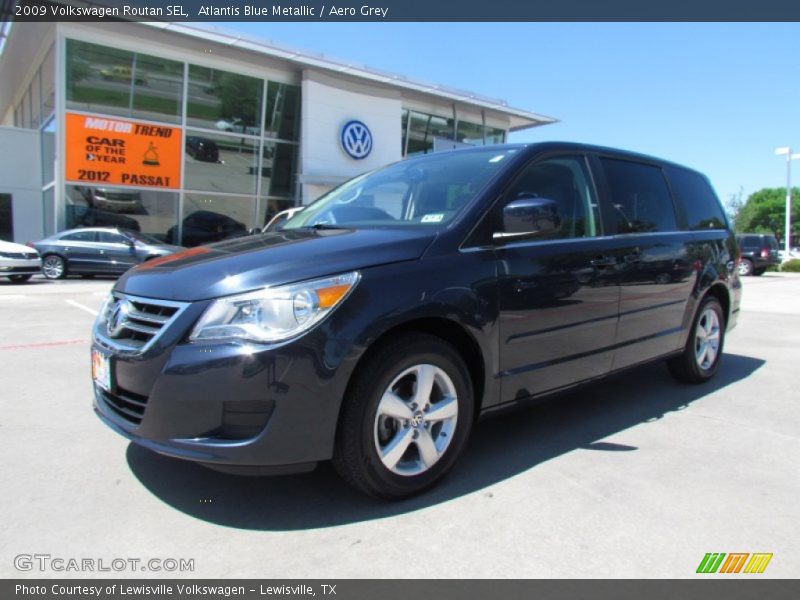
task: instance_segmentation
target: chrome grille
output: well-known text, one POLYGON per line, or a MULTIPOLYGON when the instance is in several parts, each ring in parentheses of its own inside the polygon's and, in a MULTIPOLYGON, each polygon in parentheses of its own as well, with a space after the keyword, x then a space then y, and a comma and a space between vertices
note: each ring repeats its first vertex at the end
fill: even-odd
POLYGON ((115 350, 135 354, 143 353, 156 341, 171 322, 175 320, 188 304, 163 300, 136 297, 114 292, 107 302, 95 325, 95 335, 98 340, 115 350))

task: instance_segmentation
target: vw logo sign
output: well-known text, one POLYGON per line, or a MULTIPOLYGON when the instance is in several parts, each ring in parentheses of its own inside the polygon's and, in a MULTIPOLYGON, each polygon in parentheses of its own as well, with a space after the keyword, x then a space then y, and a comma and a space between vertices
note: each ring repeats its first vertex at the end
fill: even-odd
POLYGON ((116 302, 113 307, 109 310, 107 319, 106 328, 108 335, 113 338, 119 335, 124 327, 127 316, 131 308, 130 302, 126 299, 123 299, 116 302))
POLYGON ((342 127, 340 141, 342 149, 352 158, 356 160, 360 160, 365 158, 370 154, 373 143, 372 135, 369 129, 363 122, 356 120, 351 120, 342 127))

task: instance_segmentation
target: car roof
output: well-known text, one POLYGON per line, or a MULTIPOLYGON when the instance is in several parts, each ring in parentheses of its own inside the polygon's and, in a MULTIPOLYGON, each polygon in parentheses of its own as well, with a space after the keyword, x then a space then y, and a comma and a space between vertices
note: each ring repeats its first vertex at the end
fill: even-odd
POLYGON ((120 234, 123 230, 122 228, 112 227, 79 227, 55 233, 52 237, 59 239, 64 236, 72 233, 81 232, 102 232, 115 233, 120 234))
MULTIPOLYGON (((452 152, 478 152, 490 150, 524 150, 529 154, 551 151, 568 151, 609 155, 618 158, 650 163, 656 163, 663 166, 669 166, 689 171, 705 177, 704 174, 688 166, 665 159, 642 153, 610 147, 577 142, 555 141, 544 141, 540 142, 496 144, 456 149, 452 152)), ((431 154, 409 156, 408 159, 440 155, 443 153, 429 153, 431 154)))

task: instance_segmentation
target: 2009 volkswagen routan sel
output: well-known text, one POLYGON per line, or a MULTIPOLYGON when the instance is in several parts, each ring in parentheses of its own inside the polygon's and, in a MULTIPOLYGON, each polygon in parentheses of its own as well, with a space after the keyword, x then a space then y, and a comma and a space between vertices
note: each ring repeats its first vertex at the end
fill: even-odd
POLYGON ((682 381, 700 383, 712 377, 719 367, 725 334, 737 321, 740 297, 736 241, 709 181, 693 170, 642 155, 576 144, 545 143, 483 147, 411 158, 348 181, 288 220, 279 231, 226 241, 151 261, 129 271, 115 286, 95 325, 92 361, 96 412, 110 427, 148 449, 228 471, 270 473, 308 470, 329 458, 345 479, 368 494, 395 499, 422 491, 449 471, 463 450, 477 415, 548 395, 651 360, 666 358, 671 372, 682 381))

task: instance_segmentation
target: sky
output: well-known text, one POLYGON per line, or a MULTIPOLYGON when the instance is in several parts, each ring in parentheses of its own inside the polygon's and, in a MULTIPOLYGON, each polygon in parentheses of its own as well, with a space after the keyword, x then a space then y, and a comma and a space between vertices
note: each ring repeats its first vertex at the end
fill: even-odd
MULTIPOLYGON (((763 23, 727 24, 709 23, 635 23, 629 24, 575 23, 226 23, 225 27, 336 58, 504 100, 510 105, 560 119, 559 123, 511 134, 509 142, 556 140, 592 143, 646 153, 693 167, 709 176, 723 202, 743 191, 743 198, 762 187, 784 187, 786 174, 786 159, 773 154, 776 147, 789 146, 800 152, 800 23, 763 23)), ((795 182, 800 182, 799 160, 795 162, 795 182)))

